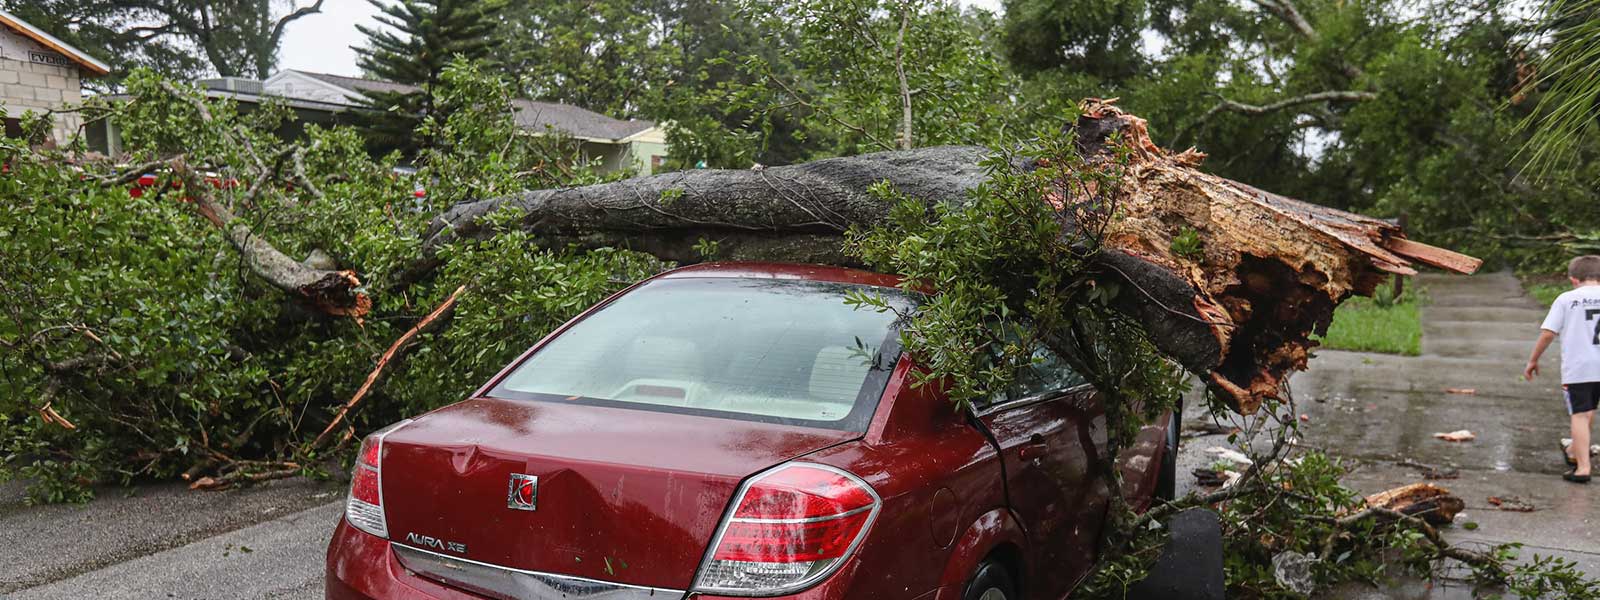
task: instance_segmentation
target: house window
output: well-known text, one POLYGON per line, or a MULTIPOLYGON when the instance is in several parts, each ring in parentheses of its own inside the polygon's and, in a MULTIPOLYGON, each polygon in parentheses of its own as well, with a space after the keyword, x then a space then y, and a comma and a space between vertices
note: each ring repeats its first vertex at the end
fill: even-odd
POLYGON ((20 138, 24 137, 24 132, 19 119, 13 118, 4 118, 4 136, 8 138, 20 138))
POLYGON ((650 173, 653 174, 661 170, 664 165, 665 156, 659 155, 652 155, 650 161, 650 173))

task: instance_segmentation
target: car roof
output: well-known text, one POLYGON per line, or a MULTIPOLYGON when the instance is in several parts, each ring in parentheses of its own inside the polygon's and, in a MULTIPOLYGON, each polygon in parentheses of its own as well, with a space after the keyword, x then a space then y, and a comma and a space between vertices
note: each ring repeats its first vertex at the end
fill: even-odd
POLYGON ((708 278, 739 278, 803 280, 853 284, 883 287, 895 287, 902 281, 902 277, 863 270, 823 265, 755 262, 714 262, 686 266, 660 274, 653 279, 708 278))

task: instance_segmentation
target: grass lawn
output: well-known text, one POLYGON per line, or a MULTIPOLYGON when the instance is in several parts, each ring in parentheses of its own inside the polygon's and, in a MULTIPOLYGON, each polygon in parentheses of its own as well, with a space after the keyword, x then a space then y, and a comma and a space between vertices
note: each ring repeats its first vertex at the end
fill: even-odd
POLYGON ((1423 300, 1416 291, 1416 286, 1413 281, 1398 300, 1393 298, 1388 285, 1380 286, 1377 298, 1355 297, 1344 302, 1337 308, 1326 336, 1320 339, 1323 348, 1416 356, 1420 354, 1420 344, 1422 333, 1420 310, 1423 300))
POLYGON ((1564 274, 1532 273, 1518 273, 1518 277, 1527 293, 1541 305, 1547 307, 1551 305, 1557 296, 1572 289, 1570 282, 1564 274))
POLYGON ((1573 289, 1569 282, 1563 282, 1561 283, 1538 283, 1525 285, 1528 294, 1534 298, 1543 306, 1547 307, 1553 303, 1556 297, 1565 292, 1573 289))

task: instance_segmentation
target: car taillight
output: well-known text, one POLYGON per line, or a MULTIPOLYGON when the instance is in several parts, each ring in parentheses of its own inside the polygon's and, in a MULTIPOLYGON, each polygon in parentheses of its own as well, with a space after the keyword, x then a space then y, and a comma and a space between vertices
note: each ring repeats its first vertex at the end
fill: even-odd
POLYGON ((875 491, 857 476, 832 467, 810 464, 787 464, 760 474, 747 481, 735 496, 735 507, 720 527, 696 583, 695 591, 748 596, 774 595, 803 589, 830 575, 849 557, 875 518, 881 503, 875 491))
POLYGON ((388 538, 381 491, 381 461, 383 436, 408 422, 407 420, 389 426, 371 434, 364 439, 353 472, 346 507, 346 520, 353 526, 363 531, 379 537, 388 538))

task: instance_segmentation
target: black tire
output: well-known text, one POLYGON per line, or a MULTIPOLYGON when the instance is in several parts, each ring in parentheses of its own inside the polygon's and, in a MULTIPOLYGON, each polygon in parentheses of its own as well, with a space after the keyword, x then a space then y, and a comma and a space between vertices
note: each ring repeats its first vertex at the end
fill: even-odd
POLYGON ((1181 397, 1174 407, 1167 429, 1164 452, 1155 493, 1156 501, 1161 502, 1175 500, 1177 476, 1177 456, 1179 449, 1183 406, 1181 397))
POLYGON ((963 600, 1020 600, 1016 586, 1011 573, 1005 566, 992 560, 985 560, 979 566, 969 582, 963 595, 963 600), (995 597, 994 592, 1000 593, 999 599, 995 597))

